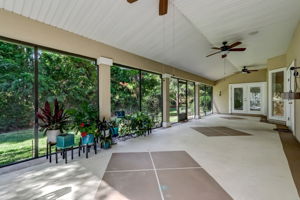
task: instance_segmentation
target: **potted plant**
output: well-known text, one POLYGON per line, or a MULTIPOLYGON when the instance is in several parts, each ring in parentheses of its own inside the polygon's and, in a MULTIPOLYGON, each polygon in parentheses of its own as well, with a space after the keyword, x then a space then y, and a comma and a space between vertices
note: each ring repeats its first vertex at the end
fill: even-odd
POLYGON ((130 134, 131 134, 132 129, 131 128, 131 116, 128 115, 126 116, 125 117, 120 119, 119 123, 118 134, 119 132, 119 137, 125 137, 130 134))
POLYGON ((40 120, 41 123, 39 124, 41 128, 41 129, 47 137, 47 141, 51 143, 56 143, 57 136, 61 134, 64 134, 64 130, 67 126, 69 123, 69 117, 65 112, 63 105, 60 106, 56 98, 54 101, 54 108, 53 112, 51 109, 50 102, 46 101, 43 108, 40 108, 40 112, 37 112, 37 116, 40 120))
POLYGON ((110 131, 110 127, 108 122, 107 122, 104 117, 103 120, 99 122, 98 127, 99 127, 100 135, 100 140, 101 146, 103 149, 107 149, 111 147, 112 143, 112 135, 110 131))
POLYGON ((73 123, 72 124, 71 128, 77 133, 81 133, 81 138, 80 145, 85 145, 92 144, 95 142, 95 138, 99 135, 97 124, 99 120, 98 119, 98 112, 97 108, 94 104, 84 103, 82 103, 79 109, 70 109, 67 111, 68 113, 72 118, 73 123))
POLYGON ((132 117, 132 128, 138 136, 145 135, 145 134, 148 130, 148 128, 150 125, 151 120, 149 116, 141 112, 136 112, 132 117))
POLYGON ((112 137, 116 137, 119 136, 119 128, 118 124, 119 124, 118 122, 120 121, 119 118, 115 118, 117 119, 114 119, 109 122, 110 130, 110 131, 112 135, 112 137))

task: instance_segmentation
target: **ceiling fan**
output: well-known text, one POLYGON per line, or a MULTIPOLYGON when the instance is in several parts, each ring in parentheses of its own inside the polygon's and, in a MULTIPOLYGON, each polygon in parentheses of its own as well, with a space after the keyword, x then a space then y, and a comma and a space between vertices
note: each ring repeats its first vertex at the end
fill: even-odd
POLYGON ((212 49, 218 50, 220 50, 216 52, 209 55, 207 55, 207 57, 211 57, 210 56, 224 52, 224 54, 222 55, 222 59, 223 58, 227 57, 227 53, 233 51, 244 51, 247 49, 245 48, 236 48, 234 47, 238 46, 242 44, 242 42, 236 42, 230 45, 227 45, 227 43, 229 42, 225 41, 223 42, 223 46, 219 47, 212 47, 212 49))
MULTIPOLYGON (((160 0, 159 3, 159 15, 161 16, 167 14, 168 10, 168 0, 160 0)), ((127 0, 128 3, 133 3, 137 1, 138 0, 127 0)))
POLYGON ((244 66, 240 73, 245 74, 250 74, 252 72, 256 72, 260 70, 248 70, 246 66, 244 66))

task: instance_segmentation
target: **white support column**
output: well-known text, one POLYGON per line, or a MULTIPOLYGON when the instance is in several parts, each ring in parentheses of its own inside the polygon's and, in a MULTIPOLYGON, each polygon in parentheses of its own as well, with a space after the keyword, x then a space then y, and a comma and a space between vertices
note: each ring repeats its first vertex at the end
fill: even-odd
POLYGON ((169 112, 170 105, 169 94, 169 88, 171 75, 167 74, 163 74, 162 76, 163 82, 163 127, 169 127, 171 126, 169 112))
POLYGON ((200 115, 199 104, 200 106, 199 88, 200 83, 198 82, 196 82, 195 85, 195 107, 196 105, 195 112, 195 119, 199 119, 201 118, 200 115))
POLYGON ((106 120, 110 120, 111 116, 111 76, 110 69, 113 64, 113 60, 109 58, 101 57, 97 59, 97 64, 99 68, 99 98, 100 116, 100 120, 101 120, 105 117, 106 120))

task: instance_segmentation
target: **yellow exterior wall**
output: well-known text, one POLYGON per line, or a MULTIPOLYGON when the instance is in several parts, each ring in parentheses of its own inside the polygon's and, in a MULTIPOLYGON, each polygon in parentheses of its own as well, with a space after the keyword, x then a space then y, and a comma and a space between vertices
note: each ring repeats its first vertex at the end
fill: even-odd
POLYGON ((118 49, 101 43, 58 28, 38 22, 28 18, 0 9, 0 36, 6 37, 51 48, 85 56, 97 59, 102 56, 103 57, 111 58, 116 63, 163 74, 165 73, 184 79, 204 83, 213 86, 214 82, 205 78, 196 75, 176 68, 171 66, 168 66, 152 60, 118 49))
MULTIPOLYGON (((292 40, 289 46, 286 56, 286 66, 290 66, 290 64, 294 61, 292 60, 296 60, 296 66, 300 66, 300 22, 295 32, 292 40)), ((296 100, 295 103, 295 134, 299 142, 300 140, 300 100, 296 100)), ((298 77, 297 82, 298 80, 298 85, 300 85, 300 81, 298 77)), ((299 92, 300 92, 299 88, 298 91, 299 92)))
POLYGON ((286 58, 287 58, 286 54, 278 56, 268 59, 267 62, 267 67, 268 71, 284 67, 286 66, 286 58))
POLYGON ((213 88, 213 112, 216 113, 229 113, 229 84, 247 83, 258 82, 266 82, 266 78, 267 70, 265 69, 262 70, 257 71, 259 72, 253 72, 249 74, 245 74, 239 73, 235 74, 220 80, 216 81, 215 85, 213 88), (219 95, 221 91, 221 96, 219 96, 219 95))

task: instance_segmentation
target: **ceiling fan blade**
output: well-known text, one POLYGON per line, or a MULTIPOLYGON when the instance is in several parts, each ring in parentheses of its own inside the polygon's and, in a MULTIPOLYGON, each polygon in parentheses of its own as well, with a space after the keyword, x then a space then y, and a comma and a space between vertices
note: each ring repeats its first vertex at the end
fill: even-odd
POLYGON ((127 0, 128 3, 133 3, 137 1, 138 0, 127 0))
POLYGON ((160 16, 163 15, 167 14, 168 10, 168 0, 160 0, 159 5, 159 14, 160 16))
POLYGON ((223 51, 220 51, 213 53, 206 56, 206 57, 210 57, 211 56, 222 52, 223 51))
POLYGON ((247 70, 251 72, 256 72, 260 70, 247 70))
POLYGON ((230 49, 242 44, 242 42, 237 42, 233 43, 233 44, 229 46, 230 49))
POLYGON ((212 49, 219 50, 221 50, 221 48, 216 47, 212 47, 212 49))
POLYGON ((222 57, 222 58, 226 58, 227 56, 227 54, 223 54, 222 57))
POLYGON ((247 49, 245 48, 236 48, 232 49, 229 49, 229 51, 245 51, 247 49))

